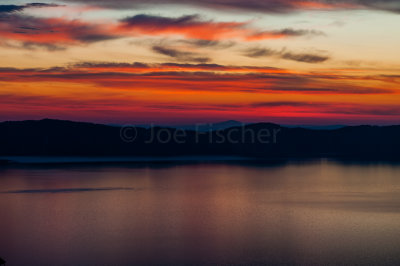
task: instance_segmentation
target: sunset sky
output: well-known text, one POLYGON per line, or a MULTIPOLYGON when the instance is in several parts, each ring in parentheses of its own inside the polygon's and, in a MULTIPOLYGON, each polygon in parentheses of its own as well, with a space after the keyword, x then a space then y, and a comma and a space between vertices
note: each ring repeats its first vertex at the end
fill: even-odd
POLYGON ((75 0, 31 2, 20 0, 1 0, 0 9, 0 121, 50 118, 113 124, 137 123, 182 124, 205 122, 216 122, 233 119, 245 122, 269 122, 301 125, 356 124, 400 124, 400 0, 245 0, 75 0))

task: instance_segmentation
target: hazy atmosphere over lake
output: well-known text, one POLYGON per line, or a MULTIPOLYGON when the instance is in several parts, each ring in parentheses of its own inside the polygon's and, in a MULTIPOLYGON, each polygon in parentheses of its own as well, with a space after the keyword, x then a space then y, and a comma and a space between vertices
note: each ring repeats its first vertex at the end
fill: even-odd
POLYGON ((245 163, 225 163, 145 164, 134 166, 36 166, 0 169, 0 207, 2 214, 0 221, 0 254, 8 259, 7 265, 131 265, 138 264, 185 265, 200 264, 225 265, 237 264, 322 265, 398 265, 400 261, 400 168, 399 164, 375 163, 341 163, 324 160, 268 164, 245 163))

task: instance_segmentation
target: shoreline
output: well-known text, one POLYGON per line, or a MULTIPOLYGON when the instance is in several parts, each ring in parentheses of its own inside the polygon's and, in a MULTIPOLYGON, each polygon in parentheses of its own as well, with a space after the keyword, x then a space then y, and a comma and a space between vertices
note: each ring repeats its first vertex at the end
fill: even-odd
POLYGON ((362 158, 356 157, 319 156, 301 157, 278 157, 274 158, 268 157, 250 157, 228 156, 194 156, 150 157, 112 157, 78 156, 0 156, 0 167, 18 166, 31 165, 35 166, 46 165, 128 165, 155 164, 178 164, 217 163, 232 163, 262 165, 271 165, 291 163, 320 162, 335 162, 343 164, 389 164, 400 164, 400 158, 396 159, 392 158, 376 158, 366 157, 362 158))

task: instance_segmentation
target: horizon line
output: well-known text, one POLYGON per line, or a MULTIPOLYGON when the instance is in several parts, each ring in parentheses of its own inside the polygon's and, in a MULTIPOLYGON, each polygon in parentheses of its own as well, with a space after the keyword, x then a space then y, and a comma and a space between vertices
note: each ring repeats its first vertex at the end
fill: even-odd
POLYGON ((111 123, 90 121, 80 120, 64 119, 56 118, 41 118, 37 119, 32 119, 10 120, 0 120, 0 124, 4 123, 21 122, 31 122, 52 121, 56 121, 78 123, 93 124, 97 125, 112 126, 120 126, 120 127, 129 125, 133 126, 142 127, 149 127, 153 126, 164 127, 182 127, 205 126, 217 126, 223 124, 231 123, 235 123, 244 125, 267 124, 272 124, 290 128, 295 127, 306 127, 325 128, 334 127, 341 128, 346 127, 369 126, 385 127, 396 126, 400 126, 400 124, 374 124, 356 123, 351 125, 349 124, 305 124, 290 124, 280 123, 265 121, 253 121, 245 122, 232 119, 224 120, 216 122, 195 122, 179 124, 163 123, 150 122, 146 123, 111 123))

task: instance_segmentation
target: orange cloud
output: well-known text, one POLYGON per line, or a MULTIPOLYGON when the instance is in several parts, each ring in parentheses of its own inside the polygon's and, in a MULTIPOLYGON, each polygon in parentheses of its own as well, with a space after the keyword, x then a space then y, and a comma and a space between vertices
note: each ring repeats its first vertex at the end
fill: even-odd
POLYGON ((188 38, 207 40, 213 40, 223 38, 234 38, 247 33, 247 30, 243 27, 248 23, 200 21, 197 16, 185 16, 178 18, 171 18, 155 16, 141 15, 136 15, 136 16, 123 19, 117 29, 122 33, 152 35, 182 35, 188 38))
POLYGON ((271 39, 277 39, 291 37, 296 37, 310 35, 323 35, 322 32, 307 30, 299 30, 289 29, 265 31, 260 31, 250 27, 249 22, 225 22, 203 21, 196 15, 173 18, 140 14, 135 16, 122 19, 116 30, 122 34, 145 35, 181 35, 189 38, 203 40, 218 40, 230 38, 237 38, 248 41, 253 41, 271 39))
POLYGON ((269 94, 300 94, 361 95, 392 94, 396 92, 397 80, 390 76, 356 76, 324 72, 319 73, 303 73, 268 67, 239 67, 210 64, 149 64, 137 63, 129 64, 107 63, 82 63, 65 68, 39 69, 18 69, 6 68, 0 69, 0 82, 45 82, 49 81, 71 83, 85 83, 108 88, 129 89, 133 90, 142 88, 162 90, 199 91, 246 92, 269 94), (386 83, 378 87, 374 86, 380 83, 386 83))
POLYGON ((10 14, 4 19, 0 20, 0 34, 2 38, 20 41, 29 43, 46 44, 72 44, 87 43, 118 38, 119 36, 112 32, 110 27, 106 25, 100 25, 82 21, 80 20, 72 20, 61 18, 40 18, 15 14, 10 14))
POLYGON ((226 119, 275 121, 281 123, 292 121, 311 121, 315 123, 333 121, 362 121, 374 119, 382 122, 399 121, 400 111, 397 104, 400 94, 395 91, 399 81, 393 76, 374 76, 352 75, 354 71, 334 73, 329 71, 315 72, 296 72, 270 67, 230 66, 211 64, 190 64, 96 63, 84 62, 66 67, 56 67, 48 69, 26 69, 0 68, 0 108, 4 111, 0 115, 0 120, 37 119, 46 117, 99 122, 128 123, 136 122, 201 121, 207 122, 226 119))
POLYGON ((206 40, 210 41, 226 39, 239 39, 247 41, 255 41, 269 39, 274 39, 315 35, 323 35, 317 31, 288 29, 265 31, 260 31, 251 27, 250 22, 225 22, 203 21, 197 16, 186 16, 174 18, 144 15, 137 15, 133 17, 129 17, 119 21, 103 23, 97 22, 95 23, 77 19, 57 18, 42 18, 24 15, 17 13, 10 13, 5 15, 5 18, 0 20, 0 34, 3 39, 15 40, 25 43, 25 47, 33 46, 31 44, 46 45, 50 45, 54 48, 58 45, 76 45, 126 37, 149 35, 150 36, 182 36, 189 39, 206 40))

